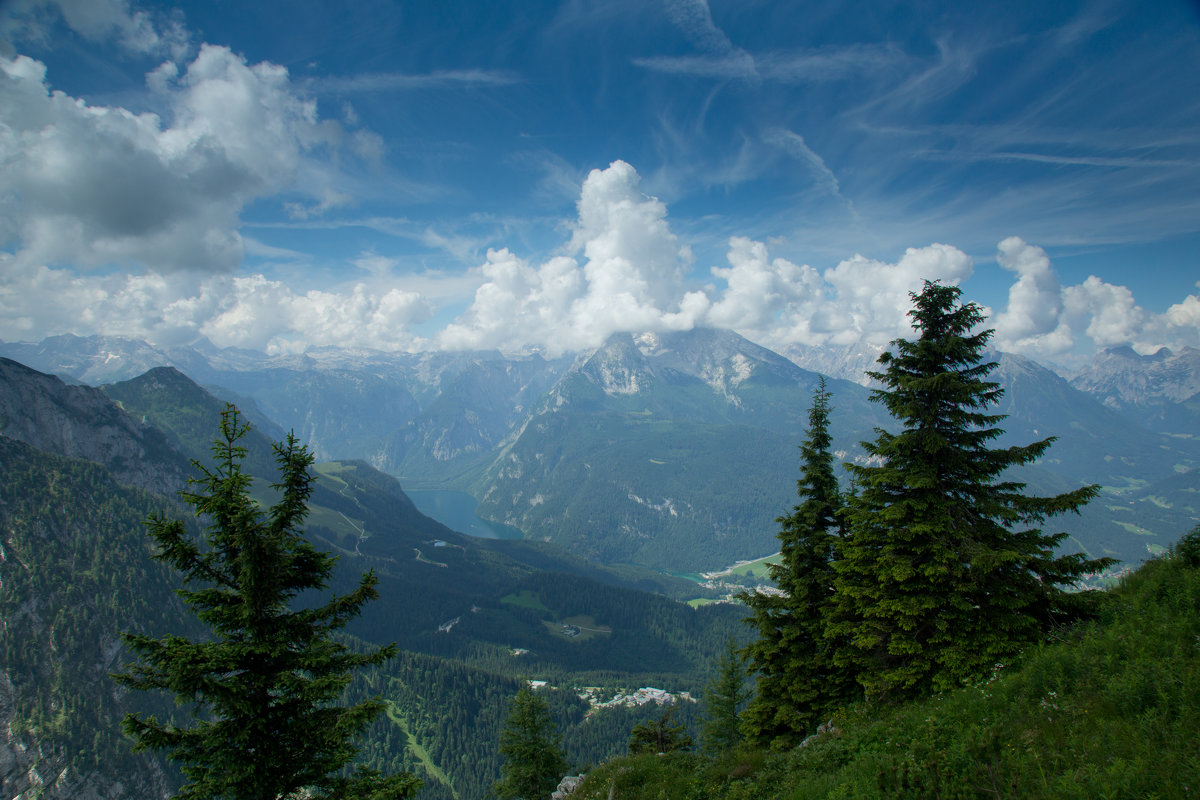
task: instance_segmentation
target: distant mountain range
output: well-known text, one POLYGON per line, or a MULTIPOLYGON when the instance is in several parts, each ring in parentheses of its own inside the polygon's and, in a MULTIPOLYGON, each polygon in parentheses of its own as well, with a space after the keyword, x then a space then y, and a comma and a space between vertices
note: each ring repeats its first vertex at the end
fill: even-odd
MULTIPOLYGON (((210 346, 159 348, 120 338, 60 336, 32 345, 0 344, 0 352, 42 370, 92 384, 134 378, 154 366, 171 366, 279 430, 293 429, 322 459, 358 459, 399 478, 409 488, 449 488, 468 492, 479 501, 479 515, 523 530, 527 538, 557 543, 586 558, 684 572, 711 570, 774 550, 777 518, 796 502, 797 447, 818 373, 728 331, 698 331, 616 336, 594 351, 557 359, 484 352, 402 354, 320 348, 301 355, 274 356, 210 346)), ((1023 357, 998 353, 995 377, 1007 391, 998 412, 1006 414, 1004 444, 1022 444, 1051 435, 1059 439, 1041 462, 1020 473, 1033 490, 1045 493, 1097 482, 1106 490, 1082 515, 1048 523, 1071 534, 1072 547, 1135 562, 1168 545, 1200 516, 1200 438, 1197 434, 1197 350, 1148 357, 1111 350, 1070 380, 1023 357)), ((862 458, 861 442, 894 425, 861 382, 832 377, 834 446, 846 461, 862 458)), ((854 349, 809 350, 788 353, 833 375, 853 374, 874 356, 854 349)))
POLYGON ((1141 355, 1126 347, 1108 349, 1098 354, 1089 365, 1070 376, 1072 386, 1099 400, 1105 405, 1133 417, 1151 430, 1176 435, 1193 435, 1200 430, 1200 350, 1186 346, 1176 353, 1164 347, 1152 355, 1141 355))

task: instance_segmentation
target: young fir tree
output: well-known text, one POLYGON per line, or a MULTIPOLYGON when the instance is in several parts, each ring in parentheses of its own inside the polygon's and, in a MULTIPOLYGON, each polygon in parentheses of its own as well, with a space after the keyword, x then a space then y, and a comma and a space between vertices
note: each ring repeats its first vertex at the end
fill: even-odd
POLYGON ((726 652, 719 663, 716 672, 704 692, 705 717, 701 730, 701 746, 706 753, 716 756, 734 749, 743 741, 741 726, 741 714, 746 702, 752 697, 753 691, 747 685, 747 679, 744 654, 740 652, 732 636, 727 641, 726 652))
POLYGON ((1055 547, 1067 534, 1045 534, 1037 527, 1046 516, 1077 510, 1098 492, 1092 485, 1052 497, 1026 496, 1023 484, 1004 478, 1005 469, 1034 462, 1050 447, 1053 437, 1025 446, 990 448, 989 443, 1003 432, 995 426, 1004 416, 985 413, 1004 391, 986 378, 996 365, 981 361, 992 330, 976 330, 984 318, 976 304, 960 304, 960 289, 927 281, 909 313, 919 338, 898 340, 878 359, 884 371, 867 373, 884 386, 873 395, 904 428, 895 435, 878 428, 876 441, 862 444, 877 463, 847 465, 859 490, 848 503, 848 534, 839 548, 836 570, 837 605, 828 633, 852 645, 835 651, 837 663, 857 675, 869 698, 900 699, 948 689, 982 677, 1036 639, 1052 624, 1082 610, 1088 598, 1064 591, 1085 573, 1102 569, 1110 559, 1089 560, 1083 554, 1055 556, 1055 547))
POLYGON ((841 498, 835 473, 829 430, 830 396, 823 378, 813 393, 807 437, 800 446, 802 463, 797 488, 801 501, 788 516, 779 518, 780 564, 771 566, 771 577, 783 594, 747 593, 741 597, 754 614, 745 620, 757 629, 758 638, 745 649, 751 671, 756 675, 755 694, 742 716, 745 733, 757 743, 783 749, 793 747, 813 731, 824 713, 856 692, 852 674, 834 667, 830 652, 834 642, 826 636, 826 620, 832 599, 834 576, 832 564, 834 547, 841 534, 841 498))
POLYGON ((665 707, 657 720, 652 720, 635 725, 631 732, 628 748, 631 755, 650 753, 661 754, 687 750, 693 746, 694 742, 686 732, 686 725, 674 723, 675 706, 665 707))
POLYGON ((562 749, 561 737, 552 718, 548 703, 527 686, 523 686, 513 699, 500 735, 499 752, 504 759, 501 769, 501 780, 492 785, 493 791, 499 800, 541 800, 548 797, 556 788, 569 767, 562 749))
POLYGON ((335 704, 356 669, 381 663, 396 653, 394 645, 357 655, 330 637, 377 595, 373 573, 365 574, 355 591, 314 606, 290 608, 298 593, 324 589, 337 559, 317 550, 300 535, 311 490, 311 454, 291 436, 275 449, 281 477, 275 486, 280 500, 264 514, 249 496, 251 478, 240 470, 246 452, 239 442, 248 430, 231 404, 223 411, 212 470, 200 465, 199 490, 182 495, 207 527, 198 542, 179 520, 151 519, 149 532, 158 545, 157 559, 172 565, 183 574, 185 588, 177 593, 212 633, 204 640, 124 634, 124 640, 141 660, 113 678, 130 689, 172 691, 181 704, 192 707, 195 724, 186 728, 131 714, 122 723, 138 749, 160 749, 179 764, 188 781, 176 797, 182 799, 277 800, 300 797, 385 799, 411 797, 421 783, 408 773, 387 777, 363 769, 350 778, 338 774, 357 752, 352 740, 384 707, 377 699, 346 708, 335 704))

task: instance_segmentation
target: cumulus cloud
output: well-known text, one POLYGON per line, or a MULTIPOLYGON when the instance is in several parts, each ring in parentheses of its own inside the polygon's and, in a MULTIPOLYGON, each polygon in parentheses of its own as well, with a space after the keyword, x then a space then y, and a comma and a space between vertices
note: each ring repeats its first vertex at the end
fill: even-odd
POLYGON ((492 347, 513 350, 536 347, 559 352, 595 346, 616 331, 680 330, 703 326, 733 329, 767 345, 844 343, 862 341, 880 346, 908 331, 909 292, 919 290, 924 279, 958 283, 971 274, 971 259, 956 248, 939 244, 909 249, 896 264, 856 256, 824 271, 769 256, 766 244, 743 237, 732 237, 727 258, 729 267, 712 267, 711 274, 720 283, 688 290, 683 273, 692 258, 670 230, 663 203, 638 191, 638 175, 630 165, 619 161, 604 170, 593 170, 584 183, 578 207, 579 217, 566 254, 534 266, 507 250, 491 251, 480 271, 484 280, 466 313, 440 333, 438 345, 449 348, 492 347))
POLYGON ((857 255, 821 272, 808 265, 797 265, 783 258, 770 259, 766 245, 741 237, 732 238, 728 257, 730 268, 713 268, 712 274, 726 283, 724 290, 712 289, 716 298, 705 321, 712 326, 733 329, 754 340, 775 347, 862 344, 875 350, 912 330, 906 311, 911 307, 910 293, 919 291, 925 279, 956 285, 971 275, 972 261, 965 253, 943 243, 910 249, 894 264, 857 255))
POLYGON ((1018 237, 1009 237, 999 243, 997 260, 1001 267, 1016 274, 1018 280, 1010 287, 1006 309, 994 315, 989 322, 996 329, 996 341, 1002 348, 1016 351, 1045 350, 1059 352, 1069 349, 1074 341, 1069 325, 1063 321, 1064 302, 1063 295, 1049 258, 1043 249, 1028 244, 1018 237))
MULTIPOLYGON (((1200 295, 1189 295, 1183 302, 1170 306, 1164 316, 1169 325, 1180 328, 1190 328, 1200 332, 1200 295)), ((1200 282, 1196 285, 1200 289, 1200 282)))
POLYGON ((364 280, 339 289, 297 292, 280 282, 255 274, 236 276, 187 273, 128 275, 82 275, 42 266, 11 277, 0 286, 0 340, 26 340, 47 331, 126 336, 162 345, 188 344, 203 336, 219 346, 234 346, 276 353, 302 350, 310 346, 333 345, 390 350, 420 349, 426 346, 410 329, 429 318, 430 306, 419 293, 391 284, 364 280))
POLYGON ((1017 275, 1017 281, 1010 289, 1007 307, 994 315, 990 322, 996 329, 995 345, 1001 349, 1051 360, 1071 360, 1096 348, 1129 346, 1142 353, 1151 353, 1164 346, 1176 347, 1200 343, 1200 296, 1190 296, 1161 314, 1152 314, 1137 304, 1128 287, 1110 284, 1093 275, 1078 285, 1061 286, 1046 251, 1015 236, 1000 242, 996 259, 1001 266, 1017 275))
POLYGON ((489 250, 486 263, 479 268, 484 279, 466 313, 441 332, 438 342, 448 348, 496 347, 513 350, 536 346, 559 352, 595 346, 615 331, 679 329, 692 327, 709 305, 701 292, 683 293, 683 272, 691 257, 667 226, 665 204, 638 191, 639 175, 630 165, 619 160, 603 170, 593 170, 584 181, 578 207, 579 217, 565 255, 557 256, 536 267, 505 250, 489 250))
MULTIPOLYGON (((907 249, 895 263, 856 255, 823 270, 771 256, 767 244, 740 236, 730 238, 726 266, 711 267, 712 283, 689 289, 683 275, 691 257, 670 229, 664 204, 639 192, 637 171, 622 161, 592 172, 583 184, 572 239, 563 254, 536 265, 505 249, 491 250, 477 272, 482 281, 468 310, 436 336, 436 346, 452 349, 486 347, 514 351, 537 347, 556 353, 594 347, 615 331, 685 330, 700 325, 734 330, 759 343, 784 351, 829 346, 850 352, 876 353, 894 339, 911 335, 911 296, 927 279, 958 286, 972 276, 974 265, 969 255, 946 243, 907 249)), ((1191 297, 1158 316, 1139 308, 1128 289, 1091 278, 1076 286, 1061 287, 1046 251, 1015 236, 1000 242, 996 261, 1015 276, 1006 306, 986 322, 995 329, 998 348, 1058 361, 1081 349, 1129 344, 1144 352, 1195 341, 1200 330, 1200 297, 1191 297)))
MULTIPOLYGON (((1200 291, 1196 294, 1187 296, 1182 302, 1170 306, 1162 316, 1152 320, 1153 326, 1158 329, 1160 340, 1175 346, 1188 346, 1200 348, 1200 291)), ((1200 290, 1200 281, 1196 285, 1200 290)))
POLYGON ((302 350, 310 346, 333 345, 393 350, 414 348, 418 340, 407 331, 411 325, 428 318, 429 308, 419 294, 394 287, 381 292, 360 282, 341 292, 311 290, 300 295, 281 283, 257 275, 233 278, 230 286, 224 287, 216 311, 199 326, 199 332, 219 346, 249 347, 270 352, 302 350))
POLYGON ((823 330, 835 344, 847 344, 856 340, 879 346, 911 332, 911 321, 906 314, 912 305, 910 294, 921 290, 924 279, 957 285, 972 275, 973 263, 969 256, 951 245, 935 243, 925 247, 906 249, 905 253, 894 265, 858 255, 843 261, 823 275, 837 301, 830 306, 836 316, 829 319, 823 330))
MULTIPOLYGON (((665 204, 640 192, 637 170, 622 161, 591 172, 582 184, 572 231, 560 252, 538 264, 504 249, 489 249, 483 263, 465 275, 407 274, 395 258, 367 251, 352 261, 354 280, 322 289, 297 288, 260 274, 176 268, 177 262, 138 274, 77 273, 51 265, 27 263, 38 239, 28 233, 30 226, 50 219, 61 238, 64 218, 86 232, 70 242, 72 248, 118 240, 130 252, 144 253, 193 200, 158 199, 166 208, 93 208, 72 198, 39 195, 29 188, 53 186, 51 159, 3 167, 42 215, 9 215, 0 220, 27 248, 0 258, 0 340, 27 340, 58 332, 117 334, 164 344, 183 344, 205 336, 216 344, 287 353, 323 344, 395 350, 497 348, 511 353, 535 348, 559 354, 599 346, 611 333, 692 329, 703 326, 730 329, 780 351, 827 346, 869 354, 910 333, 910 297, 927 279, 957 285, 971 277, 974 266, 967 254, 945 243, 907 249, 895 262, 855 255, 825 269, 772 256, 767 243, 740 236, 730 238, 725 265, 709 268, 709 283, 689 282, 693 256, 669 227, 665 204), (468 297, 466 310, 427 339, 415 329, 468 297)), ((1000 242, 997 261, 1015 277, 1006 307, 992 316, 997 346, 1052 360, 1085 346, 1131 344, 1146 353, 1163 344, 1200 343, 1200 293, 1156 316, 1140 309, 1128 289, 1091 278, 1076 286, 1062 287, 1044 250, 1013 236, 1000 242)), ((113 141, 144 141, 149 173, 172 141, 202 168, 247 158, 273 141, 270 134, 237 148, 220 146, 231 135, 216 128, 189 138, 186 125, 163 128, 155 118, 90 107, 50 93, 32 102, 54 121, 77 116, 123 133, 113 141), (221 155, 187 154, 202 141, 221 155), (62 111, 58 103, 74 104, 74 112, 62 111)), ((304 145, 292 134, 293 155, 274 165, 255 164, 260 173, 228 177, 224 196, 246 197, 271 180, 304 145)), ((254 70, 226 52, 207 54, 226 67, 196 71, 209 76, 254 70)), ((17 59, 6 65, 42 81, 37 62, 17 59)), ((83 171, 79 189, 96 191, 101 179, 83 171)), ((45 137, 69 139, 58 126, 48 125, 45 137)), ((221 90, 238 98, 237 83, 223 82, 221 90)), ((320 201, 332 206, 342 199, 331 194, 320 201)))
MULTIPOLYGON (((154 113, 136 114, 119 107, 96 106, 51 89, 43 63, 21 55, 0 62, 0 246, 18 246, 16 266, 63 263, 86 266, 139 264, 160 271, 187 269, 228 271, 242 262, 243 243, 237 229, 242 208, 252 200, 287 189, 305 152, 331 141, 329 125, 319 122, 315 104, 294 92, 285 68, 267 63, 251 64, 225 47, 204 45, 181 73, 171 61, 151 73, 147 82, 165 106, 166 118, 154 113)), ((345 196, 326 190, 305 213, 314 214, 345 202, 345 196)))

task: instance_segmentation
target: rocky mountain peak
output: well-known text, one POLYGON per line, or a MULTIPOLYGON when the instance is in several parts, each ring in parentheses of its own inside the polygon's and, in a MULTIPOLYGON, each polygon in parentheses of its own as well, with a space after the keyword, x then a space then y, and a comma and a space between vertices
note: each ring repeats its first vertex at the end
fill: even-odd
POLYGON ((1177 352, 1163 347, 1153 354, 1142 355, 1125 346, 1106 350, 1096 355, 1092 362, 1073 376, 1070 382, 1076 388, 1093 395, 1110 407, 1121 409, 1139 408, 1167 403, 1180 403, 1200 394, 1200 350, 1186 346, 1177 352))
POLYGON ((161 432, 132 419, 100 390, 86 386, 67 385, 60 378, 39 372, 10 359, 0 358, 0 434, 54 454, 97 462, 108 468, 118 481, 162 494, 173 494, 186 485, 187 463, 169 444, 161 432))

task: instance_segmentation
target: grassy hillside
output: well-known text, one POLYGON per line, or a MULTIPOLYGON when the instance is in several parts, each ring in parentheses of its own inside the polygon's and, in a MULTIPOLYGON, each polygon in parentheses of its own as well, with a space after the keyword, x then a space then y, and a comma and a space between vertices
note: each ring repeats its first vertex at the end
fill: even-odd
POLYGON ((786 753, 740 752, 712 762, 694 754, 619 759, 593 771, 575 797, 619 800, 717 798, 730 800, 824 798, 1186 798, 1200 795, 1200 547, 1200 527, 1183 539, 1172 555, 1149 562, 1114 589, 1100 621, 1064 630, 981 684, 920 702, 891 707, 855 705, 835 714, 832 730, 811 740, 808 745, 786 753))

